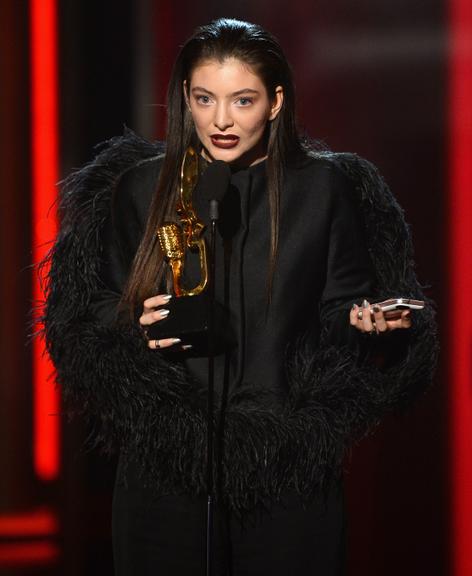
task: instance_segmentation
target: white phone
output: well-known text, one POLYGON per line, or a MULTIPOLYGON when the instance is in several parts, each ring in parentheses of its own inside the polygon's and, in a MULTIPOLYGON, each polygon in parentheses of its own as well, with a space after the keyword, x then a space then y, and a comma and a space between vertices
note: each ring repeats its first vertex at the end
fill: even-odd
MULTIPOLYGON (((384 313, 385 319, 395 319, 400 318, 402 311, 407 309, 414 310, 418 310, 423 309, 425 304, 424 301, 405 298, 393 298, 380 302, 370 304, 371 310, 375 306, 379 306, 384 313)), ((362 320, 362 308, 358 313, 358 318, 362 320)), ((373 318, 373 310, 371 314, 373 318)))

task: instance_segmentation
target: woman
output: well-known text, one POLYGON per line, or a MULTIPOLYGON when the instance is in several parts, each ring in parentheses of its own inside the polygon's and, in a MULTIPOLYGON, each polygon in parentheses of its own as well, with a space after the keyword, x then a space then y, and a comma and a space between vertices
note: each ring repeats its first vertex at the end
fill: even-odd
MULTIPOLYGON (((431 309, 387 321, 381 310, 368 304, 390 297, 423 297, 412 267, 410 238, 401 211, 373 166, 353 155, 311 151, 296 134, 293 84, 288 64, 276 40, 257 25, 223 19, 199 28, 183 47, 177 59, 168 90, 168 129, 166 147, 148 143, 129 132, 110 142, 92 163, 68 178, 63 191, 62 230, 52 252, 45 321, 47 341, 65 397, 79 411, 98 421, 96 437, 107 449, 120 451, 113 513, 114 549, 117 574, 181 574, 200 571, 204 565, 207 359, 176 338, 147 339, 148 328, 168 316, 167 269, 155 232, 165 220, 174 219, 181 163, 189 144, 199 151, 201 173, 214 160, 224 160, 232 168, 231 185, 222 205, 216 267, 215 295, 229 313, 232 338, 216 358, 217 414, 221 436, 215 473, 218 483, 215 558, 218 574, 340 574, 343 562, 343 512, 340 467, 345 448, 373 426, 385 410, 403 403, 430 381, 437 345, 431 309)), ((198 213, 207 221, 206 205, 196 192, 194 202, 198 213)), ((197 271, 188 266, 187 281, 194 281, 197 271)))

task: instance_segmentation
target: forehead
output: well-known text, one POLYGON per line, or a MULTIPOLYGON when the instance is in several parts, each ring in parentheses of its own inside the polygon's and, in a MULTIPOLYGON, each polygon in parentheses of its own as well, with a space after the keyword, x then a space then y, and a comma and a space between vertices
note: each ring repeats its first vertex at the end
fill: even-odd
POLYGON ((246 88, 262 91, 265 88, 260 78, 247 63, 237 59, 231 58, 223 61, 213 60, 207 60, 200 63, 193 69, 190 78, 190 87, 202 87, 213 92, 217 89, 220 92, 234 92, 246 88))

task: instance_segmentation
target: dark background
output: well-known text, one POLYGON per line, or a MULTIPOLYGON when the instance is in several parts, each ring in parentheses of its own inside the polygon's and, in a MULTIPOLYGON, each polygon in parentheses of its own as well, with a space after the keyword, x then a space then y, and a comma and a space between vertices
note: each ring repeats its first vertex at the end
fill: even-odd
MULTIPOLYGON (((418 274, 439 307, 445 302, 445 198, 447 194, 446 153, 446 27, 443 1, 435 0, 410 1, 404 0, 331 0, 288 2, 269 0, 169 3, 149 0, 93 1, 63 0, 59 3, 61 178, 92 157, 94 144, 122 132, 124 123, 148 138, 163 138, 165 87, 178 47, 198 25, 220 16, 243 18, 261 24, 277 36, 294 68, 298 97, 300 126, 311 136, 324 141, 335 151, 354 151, 377 164, 405 211, 414 236, 418 274)), ((111 574, 110 512, 114 462, 82 448, 86 433, 80 423, 64 423, 61 478, 49 485, 36 480, 31 463, 31 351, 27 345, 31 277, 28 16, 27 2, 2 2, 0 17, 1 88, 0 95, 0 252, 2 272, 0 287, 1 340, 0 423, 0 514, 42 504, 52 506, 59 514, 61 530, 56 539, 61 552, 59 562, 26 569, 0 566, 0 574, 111 574)), ((448 562, 447 431, 444 379, 445 367, 441 366, 435 385, 407 414, 389 416, 374 434, 353 449, 346 462, 347 496, 349 516, 349 575, 446 575, 448 562)))

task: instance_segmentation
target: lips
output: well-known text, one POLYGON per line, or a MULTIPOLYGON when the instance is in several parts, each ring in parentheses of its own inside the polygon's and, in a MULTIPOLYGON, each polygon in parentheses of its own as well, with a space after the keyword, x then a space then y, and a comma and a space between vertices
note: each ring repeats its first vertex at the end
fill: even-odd
POLYGON ((229 149, 235 147, 239 141, 239 137, 235 135, 231 134, 214 134, 210 136, 212 144, 216 147, 225 149, 229 149))

